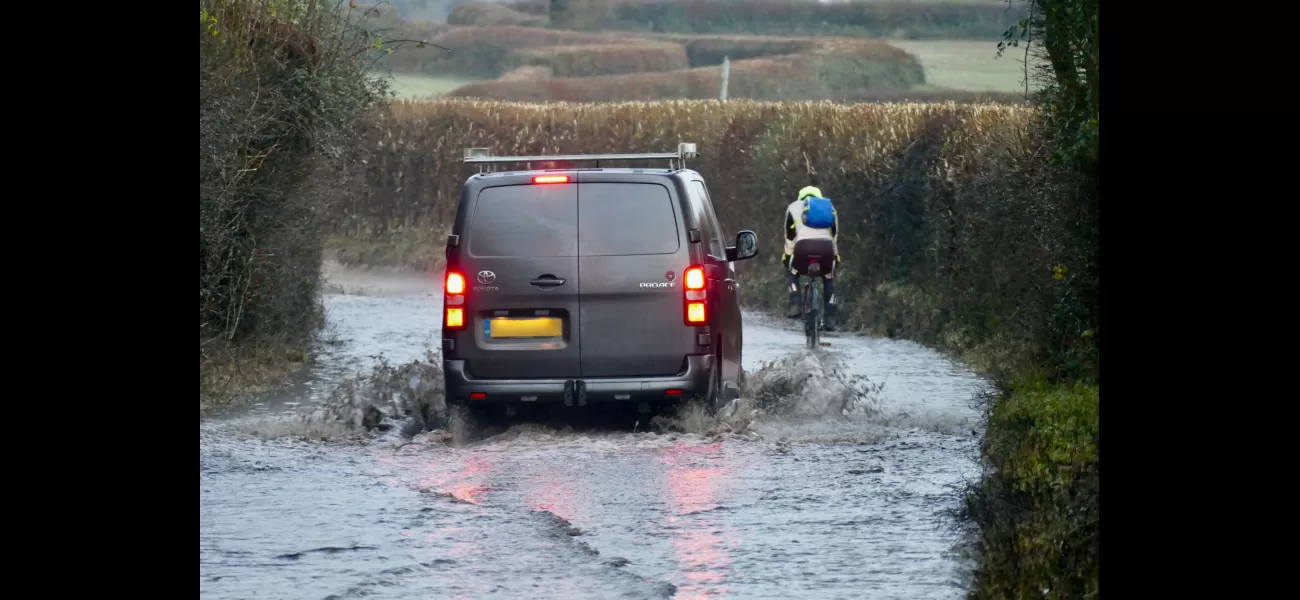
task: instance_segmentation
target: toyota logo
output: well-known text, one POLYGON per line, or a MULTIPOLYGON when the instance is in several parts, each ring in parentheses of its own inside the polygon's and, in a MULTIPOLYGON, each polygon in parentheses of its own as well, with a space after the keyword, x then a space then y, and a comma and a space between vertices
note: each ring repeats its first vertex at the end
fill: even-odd
POLYGON ((486 285, 491 283, 495 280, 496 276, 494 272, 485 270, 477 273, 476 279, 479 284, 486 285))

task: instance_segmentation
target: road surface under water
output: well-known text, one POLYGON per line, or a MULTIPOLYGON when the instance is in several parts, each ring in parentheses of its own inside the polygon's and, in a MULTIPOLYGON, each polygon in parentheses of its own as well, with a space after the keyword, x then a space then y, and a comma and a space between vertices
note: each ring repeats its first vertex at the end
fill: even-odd
POLYGON ((303 380, 257 403, 204 421, 200 427, 200 596, 207 598, 918 598, 958 598, 964 594, 965 569, 957 551, 962 536, 947 514, 958 502, 956 487, 977 475, 974 398, 984 384, 980 378, 934 352, 912 343, 843 335, 828 335, 831 346, 813 355, 804 351, 802 333, 784 321, 746 314, 744 359, 751 389, 783 378, 802 391, 783 400, 792 414, 754 416, 748 404, 733 412, 733 433, 689 425, 659 431, 645 423, 577 429, 519 422, 490 437, 457 448, 427 433, 408 443, 395 429, 383 434, 323 434, 324 439, 304 440, 300 416, 325 401, 341 381, 371 367, 380 355, 394 364, 424 358, 439 338, 440 289, 423 275, 377 275, 326 267, 331 282, 324 299, 338 343, 326 344, 303 380), (883 386, 865 398, 829 401, 856 375, 883 386))

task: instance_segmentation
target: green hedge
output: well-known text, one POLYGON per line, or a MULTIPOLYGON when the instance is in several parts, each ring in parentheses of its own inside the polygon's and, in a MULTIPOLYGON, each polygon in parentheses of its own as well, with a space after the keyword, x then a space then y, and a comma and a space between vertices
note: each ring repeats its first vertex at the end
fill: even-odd
POLYGON ((984 454, 989 470, 967 497, 966 510, 980 528, 981 560, 970 595, 975 598, 1096 598, 1099 590, 1099 386, 1082 383, 1062 384, 1031 376, 1021 376, 989 408, 984 454))
POLYGON ((357 189, 361 149, 376 102, 383 100, 384 85, 370 77, 353 29, 332 4, 306 0, 287 0, 270 4, 251 0, 202 0, 201 5, 200 52, 200 401, 228 399, 245 384, 257 384, 283 371, 285 361, 302 360, 322 318, 317 296, 322 252, 327 233, 326 219, 339 198, 357 189))
POLYGON ((1069 358, 1083 368, 1096 363, 1095 339, 1082 330, 1077 290, 1089 284, 1090 238, 1076 227, 1080 198, 1070 177, 1054 168, 1037 150, 1040 141, 1034 109, 1007 105, 786 103, 697 101, 575 105, 534 105, 464 100, 395 103, 369 161, 367 193, 352 197, 337 232, 359 239, 382 235, 390 228, 427 227, 444 235, 451 222, 461 184, 472 171, 458 163, 462 148, 486 146, 501 154, 523 154, 661 151, 683 141, 696 141, 703 155, 692 165, 706 176, 721 219, 729 231, 753 227, 763 238, 763 257, 740 264, 748 304, 776 309, 783 301, 780 214, 798 189, 813 182, 833 198, 844 222, 840 291, 850 326, 951 349, 981 363, 1012 373, 1020 365, 1062 364, 1069 358))

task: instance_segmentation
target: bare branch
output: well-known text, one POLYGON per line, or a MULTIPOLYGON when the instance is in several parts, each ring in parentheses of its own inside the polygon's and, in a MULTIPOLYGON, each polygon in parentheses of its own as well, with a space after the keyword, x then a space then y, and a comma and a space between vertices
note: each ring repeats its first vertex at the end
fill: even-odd
POLYGON ((417 44, 417 48, 421 48, 429 46, 445 50, 451 53, 451 49, 422 40, 399 38, 398 39, 384 40, 357 50, 350 56, 355 57, 369 50, 382 49, 382 47, 390 44, 405 43, 413 43, 417 44))

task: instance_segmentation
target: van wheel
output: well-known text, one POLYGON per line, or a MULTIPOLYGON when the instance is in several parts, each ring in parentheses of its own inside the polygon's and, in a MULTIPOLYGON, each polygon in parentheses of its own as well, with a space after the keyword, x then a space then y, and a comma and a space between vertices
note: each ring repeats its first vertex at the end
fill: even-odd
POLYGON ((447 404, 448 412, 448 429, 452 434, 454 445, 462 445, 468 443, 478 431, 481 425, 480 411, 471 406, 467 400, 449 400, 447 404))
POLYGON ((715 364, 711 376, 708 390, 706 392, 703 403, 707 413, 711 416, 716 415, 719 408, 719 403, 721 396, 721 362, 720 357, 715 357, 715 364))

